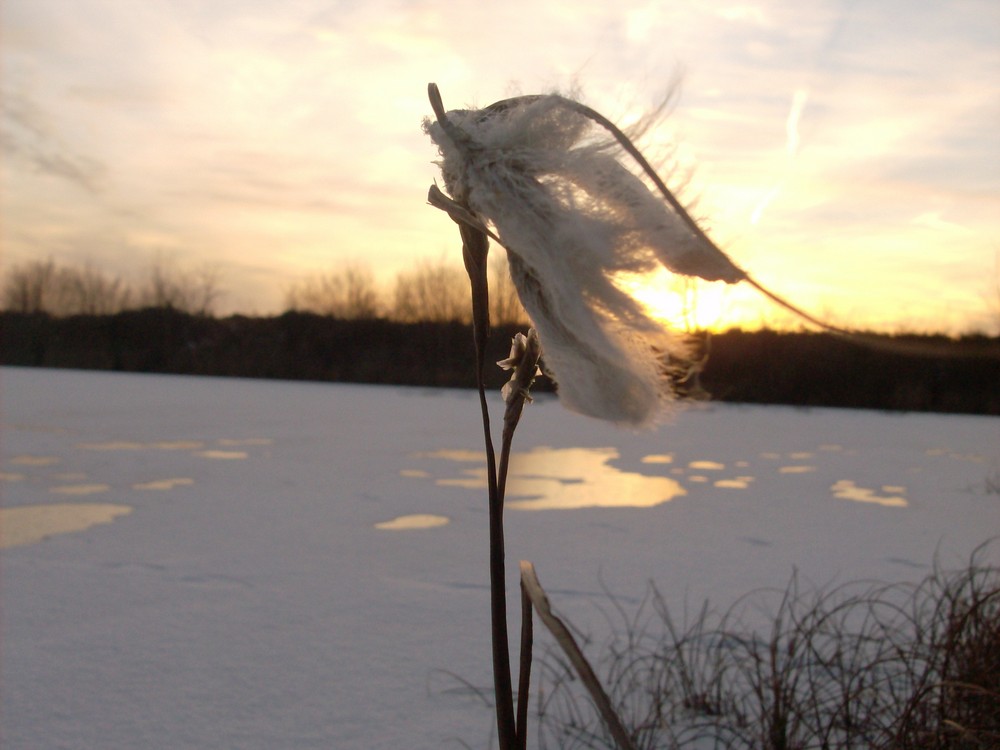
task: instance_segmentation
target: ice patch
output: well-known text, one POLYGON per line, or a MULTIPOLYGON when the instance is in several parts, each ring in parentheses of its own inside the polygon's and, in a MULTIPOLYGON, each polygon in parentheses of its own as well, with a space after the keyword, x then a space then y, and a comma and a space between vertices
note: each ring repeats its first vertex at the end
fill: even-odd
POLYGON ((72 485, 63 485, 50 488, 50 493, 81 496, 104 493, 110 490, 110 486, 106 484, 76 484, 72 485))
POLYGON ((107 504, 47 504, 0 509, 0 549, 34 544, 50 536, 83 531, 95 525, 109 523, 118 517, 133 512, 130 506, 107 504))
POLYGON ((725 464, 713 461, 705 460, 689 461, 688 467, 692 469, 706 470, 710 470, 712 471, 725 469, 725 464))
POLYGON ((754 477, 750 476, 739 476, 729 479, 724 479, 715 481, 713 486, 720 488, 733 489, 747 489, 754 480, 754 477))
POLYGON ((240 460, 248 458, 248 453, 244 451, 205 450, 196 452, 194 455, 205 458, 219 460, 240 460))
MULTIPOLYGON (((872 503, 890 507, 908 507, 908 502, 901 494, 880 496, 872 489, 858 487, 852 480, 840 480, 830 487, 834 497, 867 503, 872 503)), ((891 489, 905 492, 905 488, 899 487, 892 487, 891 489)), ((883 492, 888 488, 882 487, 883 492)))
POLYGON ((178 486, 188 486, 193 484, 194 480, 190 478, 168 478, 170 479, 157 480, 141 483, 133 484, 131 489, 140 490, 166 491, 178 486))
MULTIPOLYGON (((615 448, 572 448, 558 449, 539 447, 531 451, 512 454, 507 489, 505 507, 516 510, 533 510, 572 509, 592 507, 652 507, 688 493, 675 479, 621 471, 608 463, 620 456, 615 448)), ((437 485, 483 490, 487 487, 487 474, 484 466, 462 470, 461 476, 435 479, 437 485)), ((421 454, 417 457, 444 459, 459 462, 482 462, 486 459, 482 451, 442 450, 421 454)))
POLYGON ((204 447, 204 442, 191 440, 176 440, 174 441, 160 441, 149 444, 149 447, 159 450, 172 451, 193 451, 198 450, 204 447))
POLYGON ((389 521, 381 522, 375 524, 375 528, 383 530, 404 530, 427 529, 446 525, 451 521, 447 517, 430 514, 411 514, 397 517, 389 521))
POLYGON ((12 464, 24 466, 48 466, 60 463, 61 459, 54 456, 21 455, 13 457, 10 461, 12 464))

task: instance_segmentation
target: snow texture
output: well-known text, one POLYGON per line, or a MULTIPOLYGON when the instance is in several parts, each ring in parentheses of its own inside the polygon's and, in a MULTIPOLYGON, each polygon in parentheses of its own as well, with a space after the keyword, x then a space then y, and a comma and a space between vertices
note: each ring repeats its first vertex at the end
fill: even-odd
MULTIPOLYGON (((479 409, 473 392, 3 368, 2 510, 97 504, 127 509, 80 529, 53 528, 48 538, 3 549, 1 741, 5 750, 305 749, 487 747, 494 716, 466 684, 489 690, 486 498, 478 456, 479 409)), ((783 586, 797 566, 801 580, 818 586, 863 578, 919 580, 937 556, 944 567, 961 567, 974 547, 1000 531, 1000 504, 985 482, 997 473, 1000 419, 709 404, 683 409, 659 431, 634 435, 560 409, 552 398, 538 397, 526 410, 516 440, 506 546, 513 603, 518 559, 533 560, 558 612, 586 631, 606 633, 604 584, 629 607, 653 580, 678 612, 709 597, 721 608, 755 587, 783 586), (636 507, 611 507, 601 499, 618 492, 636 507)), ((511 606, 512 633, 520 614, 511 606)))

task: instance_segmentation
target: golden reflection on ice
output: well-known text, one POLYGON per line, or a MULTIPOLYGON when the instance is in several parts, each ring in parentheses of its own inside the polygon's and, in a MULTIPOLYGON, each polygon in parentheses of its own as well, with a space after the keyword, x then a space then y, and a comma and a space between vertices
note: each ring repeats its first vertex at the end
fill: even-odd
POLYGON ((752 476, 740 476, 729 479, 716 480, 712 485, 719 488, 738 489, 747 489, 754 479, 752 476))
POLYGON ((858 487, 852 480, 840 480, 830 487, 835 497, 860 502, 877 504, 889 507, 908 507, 908 501, 901 495, 906 492, 904 487, 883 487, 881 491, 892 490, 900 490, 900 493, 880 496, 872 489, 858 487))
POLYGON ((619 457, 615 448, 537 448, 529 453, 516 453, 511 461, 511 477, 508 482, 506 507, 521 510, 548 510, 578 508, 649 508, 688 493, 675 480, 664 477, 654 477, 619 470, 608 463, 619 457))
POLYGON ((415 514, 397 517, 391 520, 374 524, 375 528, 383 530, 404 530, 425 529, 439 527, 447 524, 451 521, 447 517, 430 514, 415 514))
POLYGON ((673 456, 669 454, 654 454, 652 455, 648 455, 642 458, 641 462, 645 464, 669 464, 673 462, 673 456))
POLYGON ((707 470, 720 470, 725 469, 725 464, 713 461, 705 460, 689 461, 688 467, 692 469, 707 470))
POLYGON ((174 441, 162 441, 151 443, 148 447, 160 450, 169 451, 192 451, 200 449, 205 445, 202 441, 188 440, 176 440, 174 441))
POLYGON ((244 451, 203 450, 193 454, 207 459, 225 460, 237 460, 246 459, 249 455, 244 451))
MULTIPOLYGON (((511 457, 505 508, 520 510, 574 509, 592 507, 651 507, 687 494, 683 487, 674 479, 622 471, 608 464, 620 455, 614 448, 585 449, 581 448, 559 449, 540 447, 528 452, 515 452, 511 457)), ((459 476, 436 479, 436 484, 478 490, 487 488, 487 476, 483 451, 442 450, 417 455, 424 458, 438 458, 475 465, 461 471, 459 476)))
POLYGON ((10 463, 23 466, 48 466, 60 463, 61 459, 54 456, 45 456, 23 455, 14 457, 10 461, 10 463))
POLYGON ((48 504, 42 505, 7 508, 0 509, 0 548, 9 548, 36 543, 52 535, 71 533, 85 530, 95 525, 110 523, 118 517, 131 513, 132 508, 128 506, 108 504, 48 504))
POLYGON ((50 492, 58 494, 81 496, 104 493, 110 491, 110 486, 106 484, 76 484, 72 485, 62 485, 50 488, 50 492))
POLYGON ((171 479, 157 480, 141 483, 133 484, 131 489, 140 490, 165 491, 178 486, 188 486, 194 484, 194 480, 190 478, 169 478, 171 479))
MULTIPOLYGON (((242 451, 205 450, 205 441, 199 440, 168 440, 145 443, 132 441, 114 440, 115 441, 78 443, 75 448, 92 451, 128 451, 151 450, 200 452, 195 455, 217 454, 206 457, 219 458, 229 458, 246 457, 246 453, 242 451)), ((269 438, 249 438, 235 439, 221 438, 216 441, 217 445, 223 448, 255 447, 272 445, 274 441, 269 438)))
POLYGON ((506 507, 523 510, 571 509, 589 507, 652 507, 687 493, 674 479, 624 472, 608 464, 620 456, 614 448, 588 449, 579 448, 559 449, 541 447, 530 452, 515 454, 511 461, 512 475, 508 482, 506 507))
POLYGON ((784 474, 797 474, 808 473, 816 471, 816 466, 800 465, 794 465, 792 466, 784 466, 779 468, 779 473, 784 474))

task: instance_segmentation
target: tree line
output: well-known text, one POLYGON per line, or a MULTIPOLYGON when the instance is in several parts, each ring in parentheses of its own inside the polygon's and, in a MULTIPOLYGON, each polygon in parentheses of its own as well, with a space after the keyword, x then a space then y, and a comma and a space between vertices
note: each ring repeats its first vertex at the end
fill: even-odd
MULTIPOLYGON (((402 322, 382 318, 346 319, 295 310, 271 317, 233 316, 218 318, 162 307, 105 314, 57 317, 43 313, 0 312, 0 364, 138 372, 469 388, 475 387, 471 325, 461 322, 402 322)), ((941 357, 909 356, 857 345, 827 334, 735 330, 701 339, 708 353, 701 372, 682 386, 687 396, 732 402, 1000 415, 1000 339, 979 336, 956 341, 941 337, 906 337, 935 345, 941 357), (970 349, 985 351, 992 347, 993 356, 967 356, 970 349)), ((490 339, 487 362, 503 359, 520 324, 497 324, 490 339)), ((491 388, 499 388, 509 375, 498 367, 487 367, 487 378, 491 388)), ((553 383, 541 377, 535 390, 553 390, 553 383)))
MULTIPOLYGON (((389 295, 381 293, 370 267, 354 263, 293 283, 285 291, 285 313, 271 317, 213 316, 221 292, 219 271, 209 265, 187 270, 158 259, 137 286, 87 266, 59 266, 49 259, 11 267, 3 281, 0 320, 0 364, 232 376, 460 387, 473 387, 468 282, 463 268, 443 261, 423 261, 398 275, 389 295)), ((934 344, 941 357, 913 357, 858 345, 826 334, 734 330, 702 339, 707 355, 702 371, 682 387, 688 396, 739 402, 1000 414, 1000 338, 907 337, 934 344), (971 349, 993 353, 988 356, 968 356, 971 349)), ((505 358, 512 335, 527 323, 500 256, 491 265, 491 306, 495 329, 487 361, 505 358)), ((497 368, 488 375, 497 388, 507 375, 497 368)))
MULTIPOLYGON (((222 295, 220 268, 209 263, 187 269, 157 257, 137 284, 87 265, 59 265, 52 260, 32 261, 13 266, 6 272, 0 296, 0 305, 4 311, 23 314, 47 314, 58 318, 79 315, 109 315, 128 310, 164 308, 206 317, 213 314, 222 295)), ((468 279, 462 266, 442 260, 423 260, 397 275, 388 294, 380 288, 369 265, 355 262, 318 273, 288 285, 283 294, 285 311, 309 313, 345 320, 366 320, 382 318, 405 323, 428 322, 469 322, 471 318, 468 279)), ((500 324, 523 322, 526 318, 508 274, 503 254, 496 254, 489 265, 492 319, 500 324)))
POLYGON ((190 269, 183 269, 159 257, 152 262, 144 279, 137 284, 131 284, 120 277, 109 274, 90 265, 57 265, 53 259, 32 261, 12 266, 5 274, 0 300, 4 311, 26 314, 47 314, 60 317, 76 315, 109 315, 129 309, 155 308, 171 308, 199 315, 211 315, 221 294, 220 284, 221 272, 217 266, 206 264, 190 269))

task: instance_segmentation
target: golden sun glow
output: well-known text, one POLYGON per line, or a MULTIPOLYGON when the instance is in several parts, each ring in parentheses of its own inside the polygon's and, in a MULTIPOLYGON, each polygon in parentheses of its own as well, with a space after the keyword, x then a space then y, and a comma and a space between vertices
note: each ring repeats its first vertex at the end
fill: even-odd
MULTIPOLYGON (((996 46, 982 28, 996 2, 925 3, 901 25, 892 3, 851 3, 833 13, 823 4, 651 3, 637 0, 580 11, 575 3, 506 3, 502 15, 487 4, 355 3, 333 15, 320 0, 291 3, 69 3, 52 0, 0 1, 0 25, 4 30, 4 158, 0 189, 2 271, 48 258, 61 267, 89 266, 129 283, 168 257, 180 270, 210 266, 219 272, 217 314, 281 314, 289 286, 348 264, 369 261, 380 284, 455 247, 450 223, 424 204, 438 155, 420 125, 431 113, 425 87, 434 79, 451 107, 483 106, 511 95, 560 91, 574 95, 626 129, 649 122, 637 144, 736 263, 789 300, 838 325, 884 331, 997 332, 996 274, 1000 183, 994 164, 999 132, 989 114, 995 112, 996 46), (484 25, 522 42, 504 51, 467 42, 464 31, 484 25), (775 31, 809 28, 803 35, 775 31)), ((684 282, 667 276, 638 285, 654 315, 680 328, 799 327, 800 322, 746 286, 684 282)))
POLYGON ((719 282, 712 283, 672 274, 663 269, 651 274, 619 277, 616 283, 642 302, 650 316, 676 330, 718 332, 737 327, 748 329, 760 327, 761 315, 758 307, 741 299, 742 295, 734 286, 719 282))

